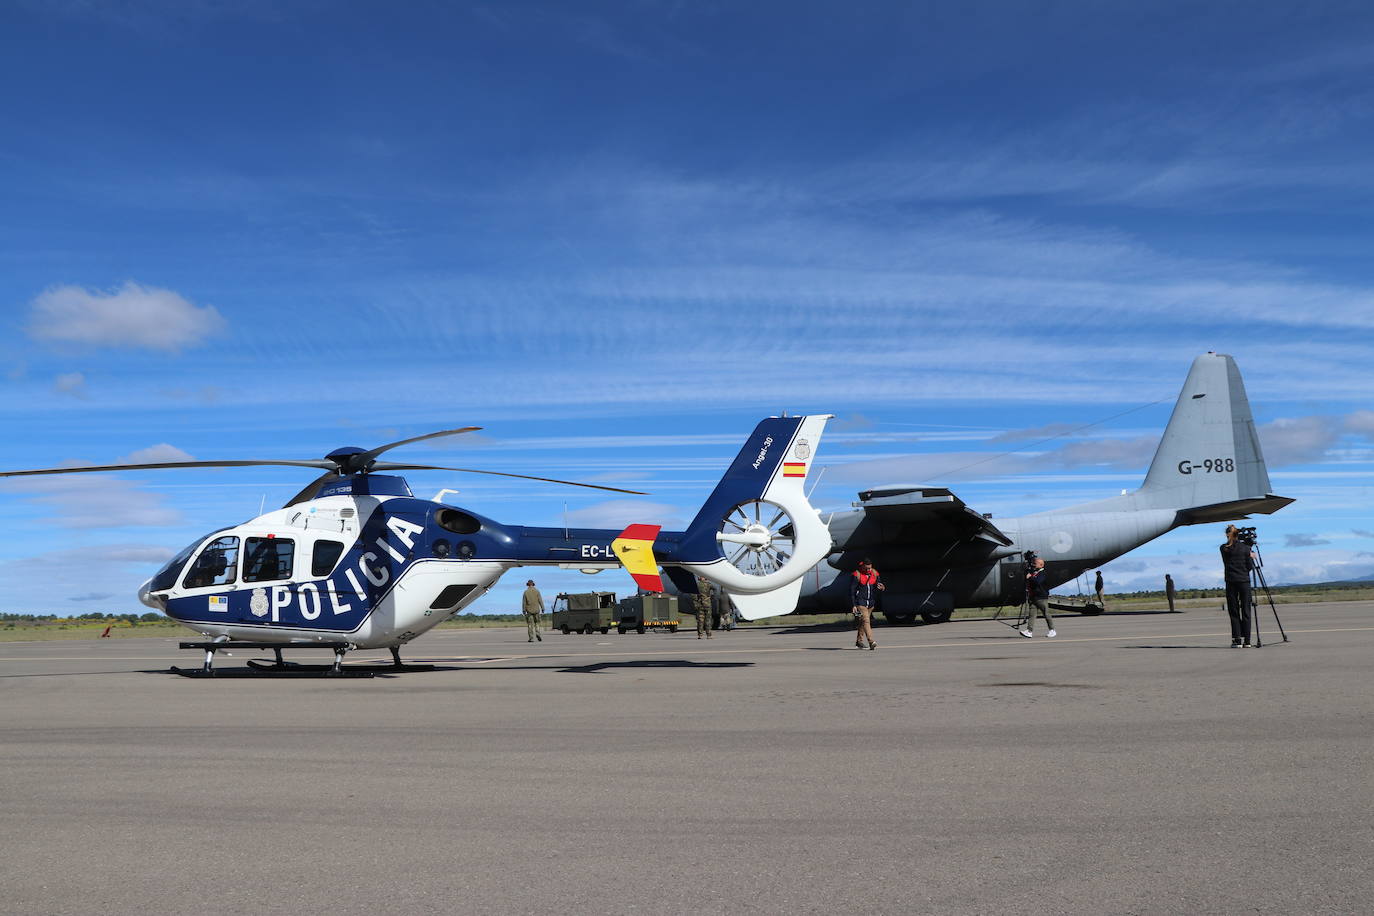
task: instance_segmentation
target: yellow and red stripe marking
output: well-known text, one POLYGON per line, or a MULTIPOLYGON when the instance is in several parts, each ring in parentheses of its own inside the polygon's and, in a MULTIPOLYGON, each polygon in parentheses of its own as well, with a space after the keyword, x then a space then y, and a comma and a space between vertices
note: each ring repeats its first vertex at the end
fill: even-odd
POLYGON ((806 477, 807 467, 805 462, 783 462, 783 477, 806 477))
POLYGON ((663 592, 664 590, 652 548, 661 526, 642 524, 631 524, 612 543, 612 550, 640 588, 652 592, 663 592))

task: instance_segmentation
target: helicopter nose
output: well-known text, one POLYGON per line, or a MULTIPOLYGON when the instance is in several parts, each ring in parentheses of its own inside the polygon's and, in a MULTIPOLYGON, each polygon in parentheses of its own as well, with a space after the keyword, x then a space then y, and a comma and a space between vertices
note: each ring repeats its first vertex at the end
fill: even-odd
POLYGON ((152 580, 150 579, 142 584, 138 591, 138 598, 141 603, 157 611, 165 613, 165 607, 162 598, 152 596, 150 588, 152 580))

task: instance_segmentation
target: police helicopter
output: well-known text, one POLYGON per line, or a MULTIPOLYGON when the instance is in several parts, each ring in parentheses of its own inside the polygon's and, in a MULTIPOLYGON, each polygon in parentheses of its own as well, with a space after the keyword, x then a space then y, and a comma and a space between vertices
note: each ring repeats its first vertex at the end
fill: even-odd
POLYGON ((762 419, 685 532, 666 532, 651 524, 634 524, 623 530, 511 526, 458 507, 415 497, 405 480, 390 471, 437 470, 487 474, 639 494, 632 490, 500 472, 378 460, 385 452, 414 442, 471 432, 478 426, 444 430, 368 449, 346 446, 319 459, 187 461, 0 472, 1 477, 195 467, 289 466, 323 469, 323 473, 280 509, 203 536, 182 550, 140 588, 139 600, 208 638, 180 645, 205 651, 202 674, 212 675, 215 652, 222 649, 272 649, 281 668, 283 648, 324 647, 335 652, 328 673, 340 675, 346 651, 387 647, 401 669, 400 647, 478 599, 511 567, 541 565, 592 572, 624 566, 642 590, 663 591, 660 566, 680 592, 696 593, 696 575, 721 587, 748 620, 792 611, 804 572, 830 553, 831 537, 802 489, 829 414, 762 419))

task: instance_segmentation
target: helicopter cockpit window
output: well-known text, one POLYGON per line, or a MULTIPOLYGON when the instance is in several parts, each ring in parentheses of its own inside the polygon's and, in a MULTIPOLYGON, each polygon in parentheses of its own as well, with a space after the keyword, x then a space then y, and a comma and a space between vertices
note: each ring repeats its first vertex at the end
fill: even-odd
POLYGON ((191 565, 183 583, 184 588, 193 588, 230 584, 236 582, 236 574, 239 545, 239 539, 234 536, 225 536, 212 541, 204 548, 191 565))
POLYGON ((451 532, 458 534, 475 534, 480 530, 481 524, 479 520, 467 513, 448 508, 444 508, 436 511, 434 518, 439 526, 451 532))
POLYGON ((172 588, 200 541, 198 540, 182 550, 161 569, 152 579, 149 585, 149 590, 153 592, 162 591, 172 588))
POLYGON ((313 548, 311 573, 313 577, 321 577, 328 576, 333 570, 344 550, 345 545, 341 542, 328 540, 320 540, 315 543, 313 548))
POLYGON ((294 550, 294 541, 289 539, 273 538, 251 538, 246 538, 245 547, 244 582, 270 581, 290 578, 292 574, 292 562, 294 550))

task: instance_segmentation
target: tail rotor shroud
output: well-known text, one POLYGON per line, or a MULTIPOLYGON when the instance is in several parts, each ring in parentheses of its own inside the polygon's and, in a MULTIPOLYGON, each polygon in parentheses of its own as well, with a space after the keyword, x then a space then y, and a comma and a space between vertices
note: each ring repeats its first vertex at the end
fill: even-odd
POLYGON ((739 572, 752 576, 765 576, 780 572, 792 559, 795 553, 795 531, 792 518, 787 509, 777 503, 763 499, 752 499, 736 505, 721 521, 716 537, 724 559, 739 572))

